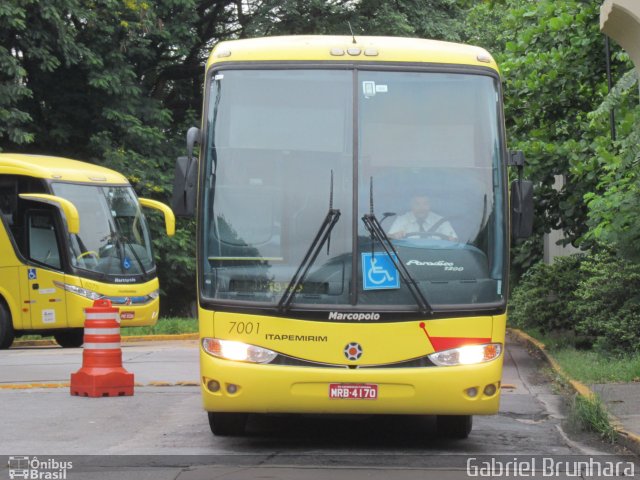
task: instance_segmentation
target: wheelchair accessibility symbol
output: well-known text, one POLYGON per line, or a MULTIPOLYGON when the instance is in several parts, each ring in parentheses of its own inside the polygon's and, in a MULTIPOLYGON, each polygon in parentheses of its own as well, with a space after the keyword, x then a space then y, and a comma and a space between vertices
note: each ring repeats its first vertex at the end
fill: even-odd
POLYGON ((36 280, 37 278, 37 270, 34 268, 28 268, 28 280, 36 280))
POLYGON ((388 289, 396 289, 400 287, 398 272, 389 256, 384 252, 374 252, 373 257, 371 253, 362 253, 363 290, 388 289))

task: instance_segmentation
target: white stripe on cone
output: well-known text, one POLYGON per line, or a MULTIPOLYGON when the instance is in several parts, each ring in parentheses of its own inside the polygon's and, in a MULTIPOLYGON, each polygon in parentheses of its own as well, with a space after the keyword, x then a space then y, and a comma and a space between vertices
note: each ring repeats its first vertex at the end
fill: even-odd
POLYGON ((101 313, 90 313, 90 312, 85 314, 85 319, 88 320, 114 320, 119 321, 119 316, 117 312, 101 313))
POLYGON ((114 342, 112 343, 84 343, 83 348, 86 349, 101 350, 116 349, 120 349, 120 343, 118 342, 114 342))
POLYGON ((115 327, 117 328, 85 328, 84 330, 84 334, 87 335, 119 335, 120 333, 120 328, 115 327))

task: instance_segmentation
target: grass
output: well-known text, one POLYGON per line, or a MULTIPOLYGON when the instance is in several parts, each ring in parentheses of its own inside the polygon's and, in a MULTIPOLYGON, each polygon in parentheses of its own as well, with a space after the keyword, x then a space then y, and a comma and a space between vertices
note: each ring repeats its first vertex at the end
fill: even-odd
POLYGON ((595 396, 588 398, 578 395, 573 398, 569 419, 569 423, 584 430, 596 433, 605 441, 610 443, 614 443, 617 435, 615 429, 611 424, 605 407, 599 397, 595 396))
MULTIPOLYGON (((566 335, 544 335, 534 330, 526 332, 533 337, 542 342, 547 350, 569 376, 585 384, 625 382, 640 382, 640 353, 622 358, 609 355, 600 351, 579 349, 575 347, 576 339, 566 335)), ((596 433, 605 441, 612 444, 616 442, 617 432, 610 422, 609 416, 605 405, 597 394, 589 397, 576 394, 572 399, 568 421, 573 428, 596 433)), ((557 380, 563 385, 563 380, 557 380)))
POLYGON ((569 376, 586 384, 620 382, 640 382, 640 354, 626 356, 622 358, 608 355, 599 351, 576 349, 574 345, 574 339, 568 336, 554 335, 543 335, 539 331, 529 330, 528 334, 545 344, 547 351, 554 357, 569 376))
POLYGON ((169 317, 167 318, 160 318, 155 326, 149 327, 127 327, 122 329, 121 332, 122 336, 155 335, 168 335, 173 334, 198 333, 198 320, 194 318, 169 317))
MULTIPOLYGON (((126 327, 121 329, 121 336, 158 335, 182 334, 189 333, 198 333, 198 321, 194 318, 170 317, 164 317, 159 319, 155 326, 150 327, 126 327)), ((27 335, 19 337, 19 340, 28 340, 53 339, 53 336, 27 335)))
POLYGON ((593 383, 628 382, 640 382, 640 355, 633 356, 625 358, 612 358, 598 352, 569 349, 563 349, 551 352, 554 357, 563 368, 571 377, 588 384, 593 383))

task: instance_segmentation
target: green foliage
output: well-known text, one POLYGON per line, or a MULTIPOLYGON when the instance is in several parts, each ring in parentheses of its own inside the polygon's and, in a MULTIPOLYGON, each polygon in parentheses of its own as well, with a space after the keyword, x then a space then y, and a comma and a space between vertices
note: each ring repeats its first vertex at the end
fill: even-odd
POLYGON ((640 265, 628 262, 607 252, 601 252, 587 258, 581 265, 580 270, 581 280, 574 299, 569 306, 579 320, 576 326, 577 333, 594 338, 594 348, 612 355, 623 355, 627 353, 640 353, 640 265))
MULTIPOLYGON (((577 244, 588 229, 587 210, 583 195, 595 191, 599 180, 599 166, 593 155, 593 143, 607 141, 608 122, 592 122, 589 113, 596 109, 606 94, 606 80, 603 36, 599 31, 599 9, 602 2, 597 0, 571 0, 560 2, 552 0, 506 0, 499 5, 483 2, 476 5, 469 14, 468 40, 484 46, 494 53, 504 77, 506 122, 511 148, 523 150, 527 158, 526 176, 535 182, 535 238, 514 249, 515 272, 522 272, 542 257, 542 235, 553 229, 563 229, 570 243, 577 244), (553 188, 557 176, 562 176, 566 185, 559 191, 553 188)), ((624 58, 615 57, 612 72, 617 75, 627 68, 624 58)))
MULTIPOLYGON (((621 358, 613 357, 607 352, 577 350, 572 347, 553 351, 553 356, 572 379, 577 379, 586 384, 620 382, 640 382, 640 354, 621 358)), ((547 348, 549 343, 543 342, 547 348)))
MULTIPOLYGON (((195 221, 178 219, 176 227, 176 233, 174 237, 159 234, 155 236, 153 242, 155 255, 158 259, 158 273, 161 290, 161 309, 163 314, 174 315, 190 315, 197 298, 196 290, 195 249, 195 221)), ((158 230, 162 229, 160 220, 158 230)))
POLYGON ((423 0, 419 2, 412 0, 400 0, 393 2, 382 0, 363 0, 356 4, 353 23, 355 29, 365 35, 386 35, 416 37, 453 41, 460 41, 463 29, 462 18, 463 13, 459 3, 453 0, 423 0))
POLYGON ((363 0, 356 2, 345 0, 266 0, 259 3, 250 20, 246 15, 241 20, 244 35, 251 36, 294 34, 351 34, 349 23, 355 35, 385 35, 430 38, 455 41, 461 38, 463 26, 462 22, 463 10, 455 0, 424 0, 420 2, 413 0, 400 0, 393 2, 381 0, 363 0))
POLYGON ((158 335, 173 335, 197 333, 198 331, 198 322, 196 318, 172 317, 161 317, 157 322, 155 326, 139 327, 127 327, 122 329, 122 336, 135 336, 158 335))
POLYGON ((577 319, 569 304, 575 298, 574 293, 580 281, 579 268, 584 259, 583 255, 572 256, 559 258, 553 265, 547 265, 541 262, 529 269, 522 278, 520 283, 513 291, 509 305, 509 319, 511 324, 519 328, 528 329, 537 328, 542 334, 564 332, 573 332, 577 319))
POLYGON ((510 321, 515 327, 538 330, 543 335, 570 340, 574 346, 591 348, 611 356, 637 355, 640 351, 640 265, 628 262, 607 250, 603 249, 597 253, 589 255, 576 255, 557 259, 553 265, 537 264, 524 275, 520 284, 514 289, 509 307, 510 321))
POLYGON ((610 422, 607 411, 601 399, 596 396, 589 398, 584 397, 580 395, 576 395, 573 400, 571 407, 571 413, 569 417, 569 422, 574 425, 586 431, 597 433, 601 438, 609 443, 614 443, 617 435, 616 431, 610 422))
MULTIPOLYGON (((637 218, 640 207, 640 106, 638 106, 637 76, 635 70, 631 70, 620 79, 616 86, 599 107, 591 116, 593 124, 608 120, 609 111, 613 108, 618 118, 616 125, 618 134, 617 141, 612 144, 603 140, 594 144, 594 169, 600 173, 597 188, 584 196, 589 209, 588 222, 591 231, 584 237, 588 240, 609 244, 632 262, 640 262, 640 223, 637 218)), ((576 166, 575 170, 584 173, 586 168, 576 166)))

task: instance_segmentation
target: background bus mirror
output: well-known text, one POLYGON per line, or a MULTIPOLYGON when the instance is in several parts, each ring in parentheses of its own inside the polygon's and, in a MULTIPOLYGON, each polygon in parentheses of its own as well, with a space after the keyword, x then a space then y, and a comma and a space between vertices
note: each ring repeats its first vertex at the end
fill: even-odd
POLYGON ((516 180, 511 183, 510 205, 511 203, 511 232, 512 238, 519 239, 524 239, 532 236, 534 215, 533 192, 533 182, 526 180, 516 180))
POLYGON ((63 198, 57 196, 46 194, 19 194, 19 197, 26 200, 34 201, 52 205, 60 210, 63 214, 66 223, 67 231, 72 234, 78 234, 80 230, 80 222, 78 210, 73 203, 63 198))
POLYGON ((175 217, 173 212, 168 206, 161 202, 149 199, 143 198, 139 198, 139 202, 141 206, 148 208, 154 209, 163 213, 165 222, 165 226, 166 232, 168 236, 173 236, 175 233, 175 217))
POLYGON ((172 209, 175 215, 186 217, 194 216, 196 206, 197 182, 197 161, 192 157, 179 157, 176 162, 172 201, 172 209))

